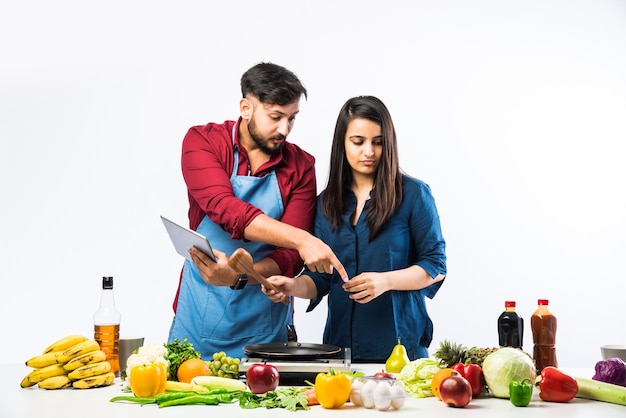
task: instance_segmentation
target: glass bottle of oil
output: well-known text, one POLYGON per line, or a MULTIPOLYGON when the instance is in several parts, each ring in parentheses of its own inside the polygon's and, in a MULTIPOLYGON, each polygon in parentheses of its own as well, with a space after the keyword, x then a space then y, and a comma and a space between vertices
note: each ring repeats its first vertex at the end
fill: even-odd
POLYGON ((94 326, 94 339, 99 343, 101 350, 105 352, 107 361, 111 364, 111 371, 118 377, 120 372, 119 357, 119 334, 121 318, 121 313, 116 309, 113 291, 113 277, 102 277, 102 290, 99 309, 93 314, 94 326))

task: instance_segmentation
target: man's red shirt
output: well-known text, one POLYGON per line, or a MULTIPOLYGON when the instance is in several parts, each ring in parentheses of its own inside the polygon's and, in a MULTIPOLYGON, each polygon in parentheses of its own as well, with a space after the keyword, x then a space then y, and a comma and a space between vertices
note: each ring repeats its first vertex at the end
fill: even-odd
MULTIPOLYGON (((236 121, 227 121, 221 124, 211 123, 190 128, 183 141, 182 152, 182 173, 187 186, 190 207, 188 212, 190 228, 195 231, 206 214, 215 223, 231 234, 233 239, 243 239, 245 229, 255 217, 262 213, 260 209, 234 196, 230 179, 234 163, 234 147, 237 147, 239 154, 237 168, 237 175, 248 175, 249 161, 246 149, 239 145, 237 127, 235 127, 235 141, 231 136, 236 121)), ((317 190, 314 163, 314 157, 293 143, 285 142, 280 153, 273 156, 253 174, 259 178, 269 173, 274 168, 283 201, 284 211, 280 221, 311 232, 314 218, 317 190)), ((300 271, 303 263, 297 251, 284 248, 279 248, 267 255, 278 264, 283 275, 292 277, 300 271)))

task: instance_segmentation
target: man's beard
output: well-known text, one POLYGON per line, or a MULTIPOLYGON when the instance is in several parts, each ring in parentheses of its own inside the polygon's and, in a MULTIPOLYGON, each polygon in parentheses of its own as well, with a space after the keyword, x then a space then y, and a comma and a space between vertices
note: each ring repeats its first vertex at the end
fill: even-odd
POLYGON ((266 154, 272 156, 278 154, 280 150, 284 144, 286 137, 280 134, 274 136, 266 139, 257 133, 256 126, 252 118, 248 124, 248 131, 251 137, 260 150, 266 154), (276 144, 272 141, 276 139, 280 139, 284 141, 276 144))

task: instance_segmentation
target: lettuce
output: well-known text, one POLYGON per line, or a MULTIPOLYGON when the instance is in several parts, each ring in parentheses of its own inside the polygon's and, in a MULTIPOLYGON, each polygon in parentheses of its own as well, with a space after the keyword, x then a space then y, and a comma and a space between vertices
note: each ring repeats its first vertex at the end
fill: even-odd
POLYGON ((440 362, 438 360, 427 358, 421 358, 410 362, 405 365, 397 378, 404 386, 406 392, 418 398, 422 398, 434 396, 431 390, 431 385, 434 374, 441 370, 440 362))

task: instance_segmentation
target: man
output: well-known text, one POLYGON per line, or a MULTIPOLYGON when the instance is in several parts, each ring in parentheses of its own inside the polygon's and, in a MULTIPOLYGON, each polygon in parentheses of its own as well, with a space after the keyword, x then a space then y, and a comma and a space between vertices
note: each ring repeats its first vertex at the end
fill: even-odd
POLYGON ((193 262, 185 261, 174 305, 175 317, 170 330, 169 341, 188 339, 204 358, 210 358, 214 352, 223 351, 230 357, 242 357, 244 345, 288 341, 287 326, 293 324, 293 311, 290 305, 272 303, 252 278, 241 275, 228 266, 228 257, 239 247, 245 248, 253 257, 255 270, 265 277, 278 274, 292 276, 298 273, 304 260, 308 267, 317 271, 332 272, 334 268, 347 280, 345 270, 330 248, 308 232, 312 229, 317 191, 313 156, 286 140, 298 113, 301 96, 307 96, 306 88, 292 72, 276 64, 259 63, 244 73, 241 80, 240 116, 238 120, 192 127, 184 138, 182 153, 182 171, 188 190, 190 227, 209 238, 213 247, 217 263, 196 249, 190 250, 193 262))

